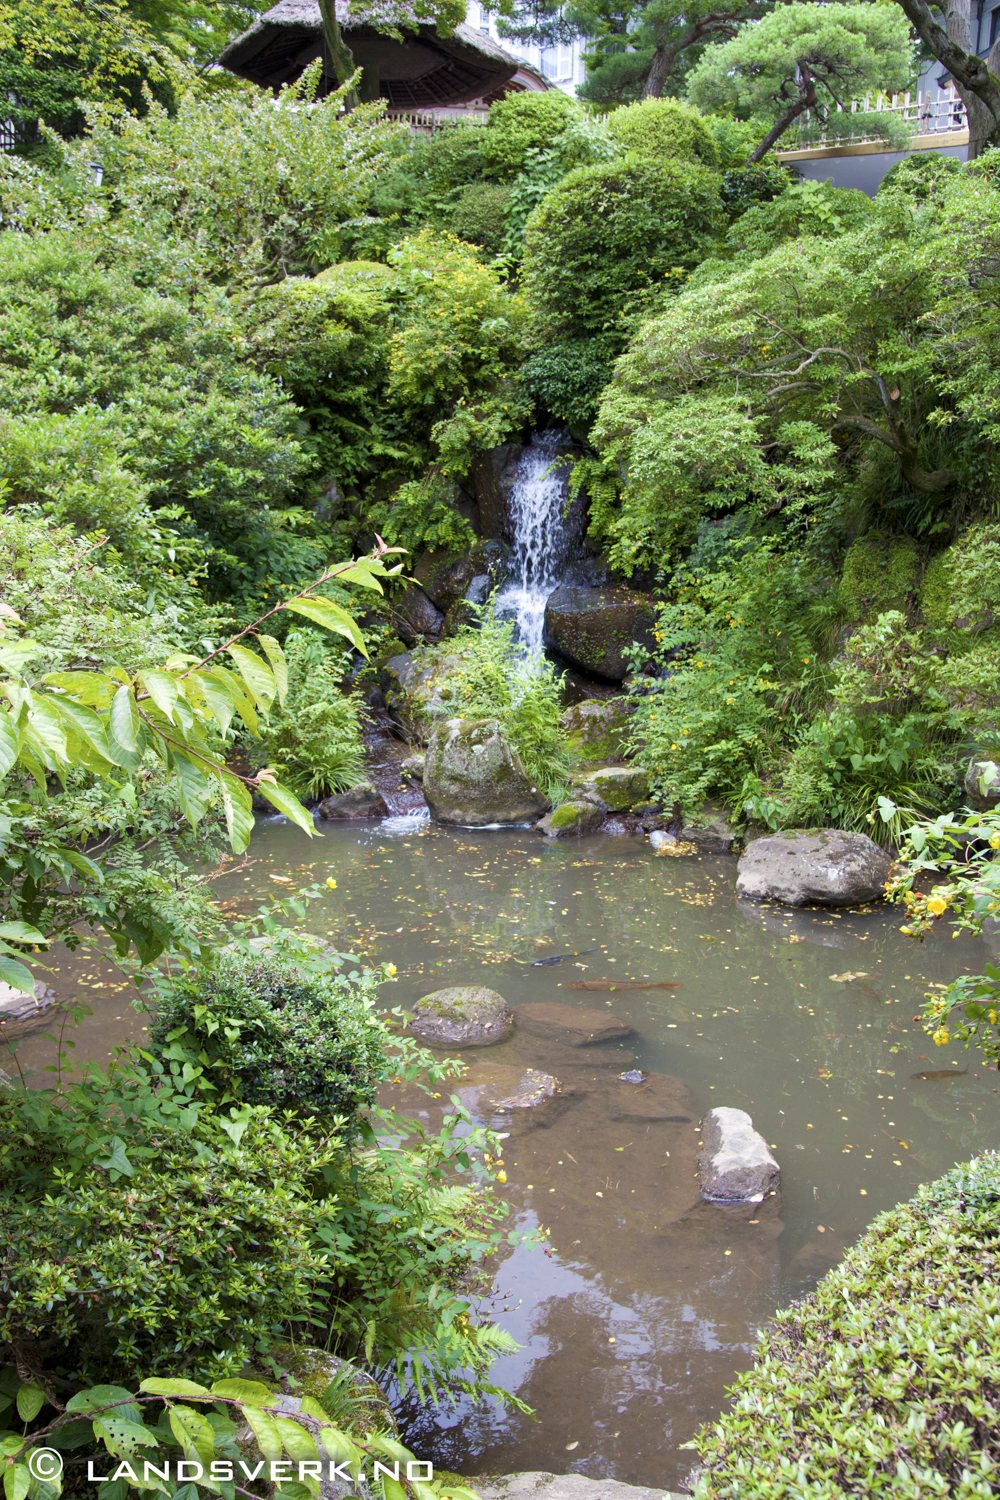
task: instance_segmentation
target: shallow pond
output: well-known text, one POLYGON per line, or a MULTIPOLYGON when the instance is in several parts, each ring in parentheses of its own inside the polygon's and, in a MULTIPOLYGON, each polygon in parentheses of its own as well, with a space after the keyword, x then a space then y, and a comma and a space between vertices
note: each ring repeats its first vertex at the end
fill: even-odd
MULTIPOLYGON (((535 1408, 534 1420, 492 1406, 446 1409, 409 1427, 411 1443, 440 1467, 472 1473, 544 1469, 667 1487, 683 1482, 695 1455, 681 1446, 724 1404, 724 1387, 750 1363, 757 1330, 778 1306, 810 1289, 874 1216, 963 1158, 997 1142, 996 1076, 959 1048, 935 1048, 913 1021, 925 984, 983 964, 982 944, 935 937, 920 947, 898 934, 899 912, 794 913, 736 903, 734 859, 657 857, 639 838, 606 836, 550 845, 530 830, 455 832, 406 816, 371 825, 321 825, 314 844, 278 819, 260 826, 247 865, 215 882, 219 897, 238 909, 255 910, 262 894, 334 875, 339 888, 309 910, 307 925, 345 950, 398 965, 386 1003, 407 1005, 436 987, 477 982, 499 990, 512 1005, 546 1000, 610 1011, 635 1028, 626 1041, 576 1049, 517 1032, 508 1043, 464 1053, 476 1077, 491 1066, 531 1066, 556 1074, 567 1091, 562 1110, 548 1124, 520 1125, 505 1143, 506 1195, 519 1228, 547 1227, 550 1236, 539 1249, 512 1248, 495 1268, 491 1310, 523 1347, 500 1360, 493 1377, 535 1408), (695 1120, 715 1104, 746 1108, 773 1148, 782 1168, 781 1193, 756 1208, 727 1210, 701 1202, 694 1173, 698 1128, 642 1104, 617 1075, 632 1068, 678 1080, 695 1120), (564 986, 585 979, 680 981, 677 990, 578 992, 564 986), (924 1081, 910 1075, 942 1068, 961 1076, 924 1081), (564 954, 562 963, 532 968, 532 960, 564 954)), ((110 1046, 143 1026, 111 971, 66 959, 51 981, 59 994, 84 993, 95 1012, 77 1032, 77 1057, 106 1058, 110 1046)), ((22 1066, 39 1069, 51 1061, 51 1045, 36 1027, 18 1047, 22 1066)))

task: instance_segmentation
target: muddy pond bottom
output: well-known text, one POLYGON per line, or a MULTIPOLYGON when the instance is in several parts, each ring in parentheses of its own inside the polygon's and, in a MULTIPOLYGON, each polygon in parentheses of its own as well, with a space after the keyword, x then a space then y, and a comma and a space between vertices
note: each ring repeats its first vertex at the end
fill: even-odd
MULTIPOLYGON (((409 1005, 436 988, 477 983, 496 990, 513 1006, 552 1002, 617 1016, 632 1030, 620 1040, 579 1047, 517 1027, 508 1041, 461 1052, 470 1075, 457 1083, 475 1113, 490 1091, 532 1069, 555 1075, 563 1088, 556 1107, 503 1126, 510 1233, 545 1231, 536 1248, 514 1243, 497 1256, 483 1307, 521 1346, 498 1360, 492 1378, 534 1408, 529 1418, 491 1401, 400 1412, 409 1444, 440 1468, 471 1474, 520 1470, 572 1472, 667 1488, 681 1488, 697 1456, 683 1445, 725 1405, 725 1388, 751 1363, 757 1332, 777 1309, 810 1290, 875 1216, 962 1160, 998 1143, 997 1077, 959 1047, 935 1048, 914 1021, 927 985, 983 966, 985 943, 936 934, 919 946, 899 934, 900 913, 880 907, 851 914, 759 907, 734 900, 735 859, 659 858, 638 838, 607 836, 549 844, 530 830, 465 832, 440 828, 415 813, 365 825, 319 824, 314 843, 277 818, 258 827, 246 863, 214 882, 223 909, 242 916, 260 907, 262 896, 334 877, 338 888, 309 908, 303 925, 362 958, 396 963, 398 981, 383 992, 387 1006, 409 1005), (695 1166, 701 1116, 716 1104, 746 1109, 781 1163, 781 1192, 758 1205, 727 1209, 701 1200, 695 1166), (677 989, 567 988, 583 982, 677 983, 677 989), (619 1077, 635 1069, 649 1081, 637 1086, 619 1077)), ((77 1032, 77 1057, 105 1059, 111 1047, 147 1024, 107 973, 66 956, 50 980, 59 995, 85 999, 95 1013, 77 1032)), ((35 1027, 19 1043, 21 1066, 42 1069, 53 1047, 35 1027)))

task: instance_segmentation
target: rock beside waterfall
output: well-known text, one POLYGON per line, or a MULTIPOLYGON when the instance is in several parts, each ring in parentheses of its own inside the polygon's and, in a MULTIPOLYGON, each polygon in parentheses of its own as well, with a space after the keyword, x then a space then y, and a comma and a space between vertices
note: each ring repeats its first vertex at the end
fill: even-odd
POLYGON ((487 540, 474 547, 461 550, 441 550, 425 552, 418 561, 414 570, 414 576, 424 592, 438 609, 446 614, 459 602, 469 598, 473 583, 477 584, 476 596, 471 602, 483 604, 492 587, 498 587, 508 580, 511 570, 511 549, 500 540, 487 540))
POLYGON ((388 817, 388 808, 381 794, 371 782, 363 782, 344 792, 324 799, 318 806, 318 815, 325 820, 346 820, 388 817))
POLYGON ((402 761, 399 768, 402 776, 414 781, 422 781, 425 761, 425 756, 421 754, 416 754, 402 761))
POLYGON ((573 800, 556 807, 536 825, 539 831, 549 837, 577 837, 596 832, 602 825, 605 816, 604 809, 587 800, 573 800))
POLYGON ((813 904, 838 907, 863 904, 881 898, 891 863, 889 855, 865 835, 832 829, 794 830, 753 840, 747 847, 738 863, 736 893, 738 898, 773 900, 793 907, 813 904))
POLYGON ((702 1121, 703 1147, 698 1157, 702 1196, 713 1202, 759 1202, 779 1181, 779 1167, 763 1137, 754 1129, 751 1117, 743 1110, 720 1106, 710 1111, 702 1121))
POLYGON ((636 766, 603 766, 574 779, 581 794, 594 793, 609 811, 617 812, 626 811, 646 801, 649 795, 649 779, 646 771, 636 766))
POLYGON ((621 682, 630 668, 624 654, 636 641, 651 654, 654 648, 655 608, 649 596, 622 588, 581 588, 562 586, 550 595, 546 605, 545 622, 546 640, 568 661, 591 674, 621 682))
POLYGON ((423 1041, 442 1046, 486 1046, 502 1041, 509 1035, 515 1023, 512 1013, 503 997, 493 990, 478 986, 466 987, 452 987, 434 992, 419 999, 410 1014, 409 1025, 413 1034, 423 1041))
POLYGON ((496 719, 470 720, 452 717, 437 725, 429 737, 422 785, 431 815, 438 822, 466 826, 520 825, 536 822, 549 805, 545 797, 533 786, 516 753, 511 749, 496 719))
POLYGON ((438 639, 443 621, 443 614, 417 585, 412 585, 392 600, 393 622, 399 636, 407 645, 412 646, 420 642, 433 642, 438 639))
POLYGON ((524 450, 521 444, 504 444, 477 454, 472 466, 472 475, 479 512, 480 527, 484 537, 501 540, 511 545, 515 538, 515 522, 510 500, 517 472, 524 450))
POLYGON ((516 1006, 513 1015, 517 1026, 525 1032, 576 1047, 582 1047, 606 1041, 620 1039, 632 1034, 633 1029, 629 1023, 609 1012, 551 1002, 516 1006))
POLYGON ((621 697, 604 700, 590 699, 573 705, 564 712, 560 721, 565 732, 569 748, 581 758, 583 769, 589 769, 624 758, 629 714, 626 700, 621 697))
POLYGON ((454 716, 459 708, 458 678, 463 669, 467 668, 472 658, 468 652, 456 647, 449 651, 438 649, 421 651, 419 658, 408 652, 392 658, 383 665, 381 680, 387 712, 410 740, 426 741, 436 723, 454 716))

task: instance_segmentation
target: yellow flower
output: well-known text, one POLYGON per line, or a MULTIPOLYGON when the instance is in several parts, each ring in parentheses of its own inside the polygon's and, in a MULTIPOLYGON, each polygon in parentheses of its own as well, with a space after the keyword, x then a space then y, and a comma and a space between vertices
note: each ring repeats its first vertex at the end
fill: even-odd
POLYGON ((927 909, 933 916, 939 916, 943 914, 947 908, 948 903, 943 897, 935 895, 929 898, 927 905, 927 909))
POLYGON ((337 884, 336 880, 331 877, 327 879, 326 883, 328 887, 332 890, 337 888, 337 884))
POLYGON ((995 850, 1000 849, 1000 835, 995 834, 989 841, 991 848, 995 850))
POLYGON ((940 1026, 933 1034, 932 1038, 936 1046, 941 1046, 946 1044, 949 1040, 949 1032, 944 1026, 940 1026))
POLYGON ((385 972, 389 975, 394 977, 397 972, 396 965, 390 963, 385 966, 385 972))
POLYGON ((501 1170, 496 1175, 496 1181, 502 1184, 505 1184, 507 1180, 507 1176, 505 1171, 501 1170))

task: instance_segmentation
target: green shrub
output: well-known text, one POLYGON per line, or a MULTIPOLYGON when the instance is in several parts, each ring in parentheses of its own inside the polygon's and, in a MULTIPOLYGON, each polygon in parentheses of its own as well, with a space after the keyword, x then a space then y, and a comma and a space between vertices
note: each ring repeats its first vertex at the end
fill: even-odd
POLYGON ((1000 1404, 1000 1157, 992 1151, 920 1189, 915 1199, 880 1215, 815 1293, 777 1315, 773 1329, 763 1334, 754 1367, 735 1382, 733 1407, 697 1439, 703 1467, 694 1489, 696 1500, 792 1500, 847 1495, 985 1497, 995 1492, 1000 1404))
POLYGON ((690 161, 715 169, 719 166, 719 151, 713 131, 696 109, 678 100, 670 98, 648 98, 612 112, 606 119, 608 132, 624 151, 652 161, 690 161))
POLYGON ((232 1100, 324 1115, 352 1116, 373 1101, 376 1084, 387 1075, 386 1032, 373 1016, 377 978, 373 972, 304 976, 290 960, 235 950, 221 953, 216 968, 160 985, 149 1032, 151 1054, 182 1076, 185 1067, 200 1068, 198 1090, 220 1103, 232 1100))
POLYGON ((166 1116, 151 1088, 122 1088, 120 1079, 98 1079, 55 1100, 37 1090, 0 1089, 0 1123, 7 1146, 0 1157, 0 1217, 2 1221, 0 1347, 42 1349, 51 1374, 72 1386, 185 1369, 195 1374, 232 1375, 278 1340, 281 1326, 310 1316, 324 1271, 324 1257, 314 1237, 333 1207, 316 1203, 309 1181, 331 1158, 337 1143, 325 1130, 288 1132, 266 1114, 246 1113, 220 1123, 192 1108, 166 1116))
POLYGON ((482 134, 480 148, 484 176, 503 182, 511 182, 525 166, 531 152, 550 148, 554 141, 581 112, 579 106, 559 89, 543 92, 528 92, 508 95, 491 108, 487 128, 482 134))
POLYGON ((284 645, 289 677, 288 693, 283 707, 274 707, 259 751, 283 785, 289 786, 299 797, 316 798, 345 790, 361 781, 364 769, 364 750, 356 702, 342 692, 341 685, 350 654, 328 647, 317 632, 306 629, 290 631, 284 645))
POLYGON ((919 565, 919 558, 916 545, 910 538, 893 538, 869 535, 852 544, 845 557, 839 595, 850 620, 859 621, 886 611, 905 611, 914 591, 919 565))
POLYGON ((748 206, 727 234, 727 243, 738 250, 755 257, 765 255, 779 244, 807 235, 833 238, 862 228, 871 213, 871 201, 861 190, 836 188, 829 184, 805 179, 748 206))
POLYGON ((942 180, 962 171, 962 163, 940 152, 913 152, 888 171, 879 186, 878 193, 885 194, 892 192, 901 193, 920 202, 926 201, 934 195, 935 190, 942 180))
POLYGON ((531 397, 553 416, 577 428, 589 424, 596 414, 601 392, 611 377, 616 349, 612 341, 595 337, 567 339, 543 346, 526 360, 520 371, 520 381, 531 397))
POLYGON ((528 220, 523 271, 523 288, 544 336, 549 340, 599 334, 616 325, 631 296, 697 264, 707 252, 719 224, 718 178, 703 167, 684 162, 628 160, 578 168, 545 198, 528 220))
POLYGON ((451 218, 451 228, 455 235, 480 247, 489 255, 494 255, 499 251, 505 228, 505 209, 510 193, 509 189, 501 185, 481 182, 467 186, 457 201, 451 218))
POLYGON ((1000 609, 1000 527, 994 523, 981 523, 968 528, 952 546, 937 554, 925 568, 920 588, 920 606, 927 623, 937 630, 971 629, 975 631, 984 629, 994 621, 1000 609))

